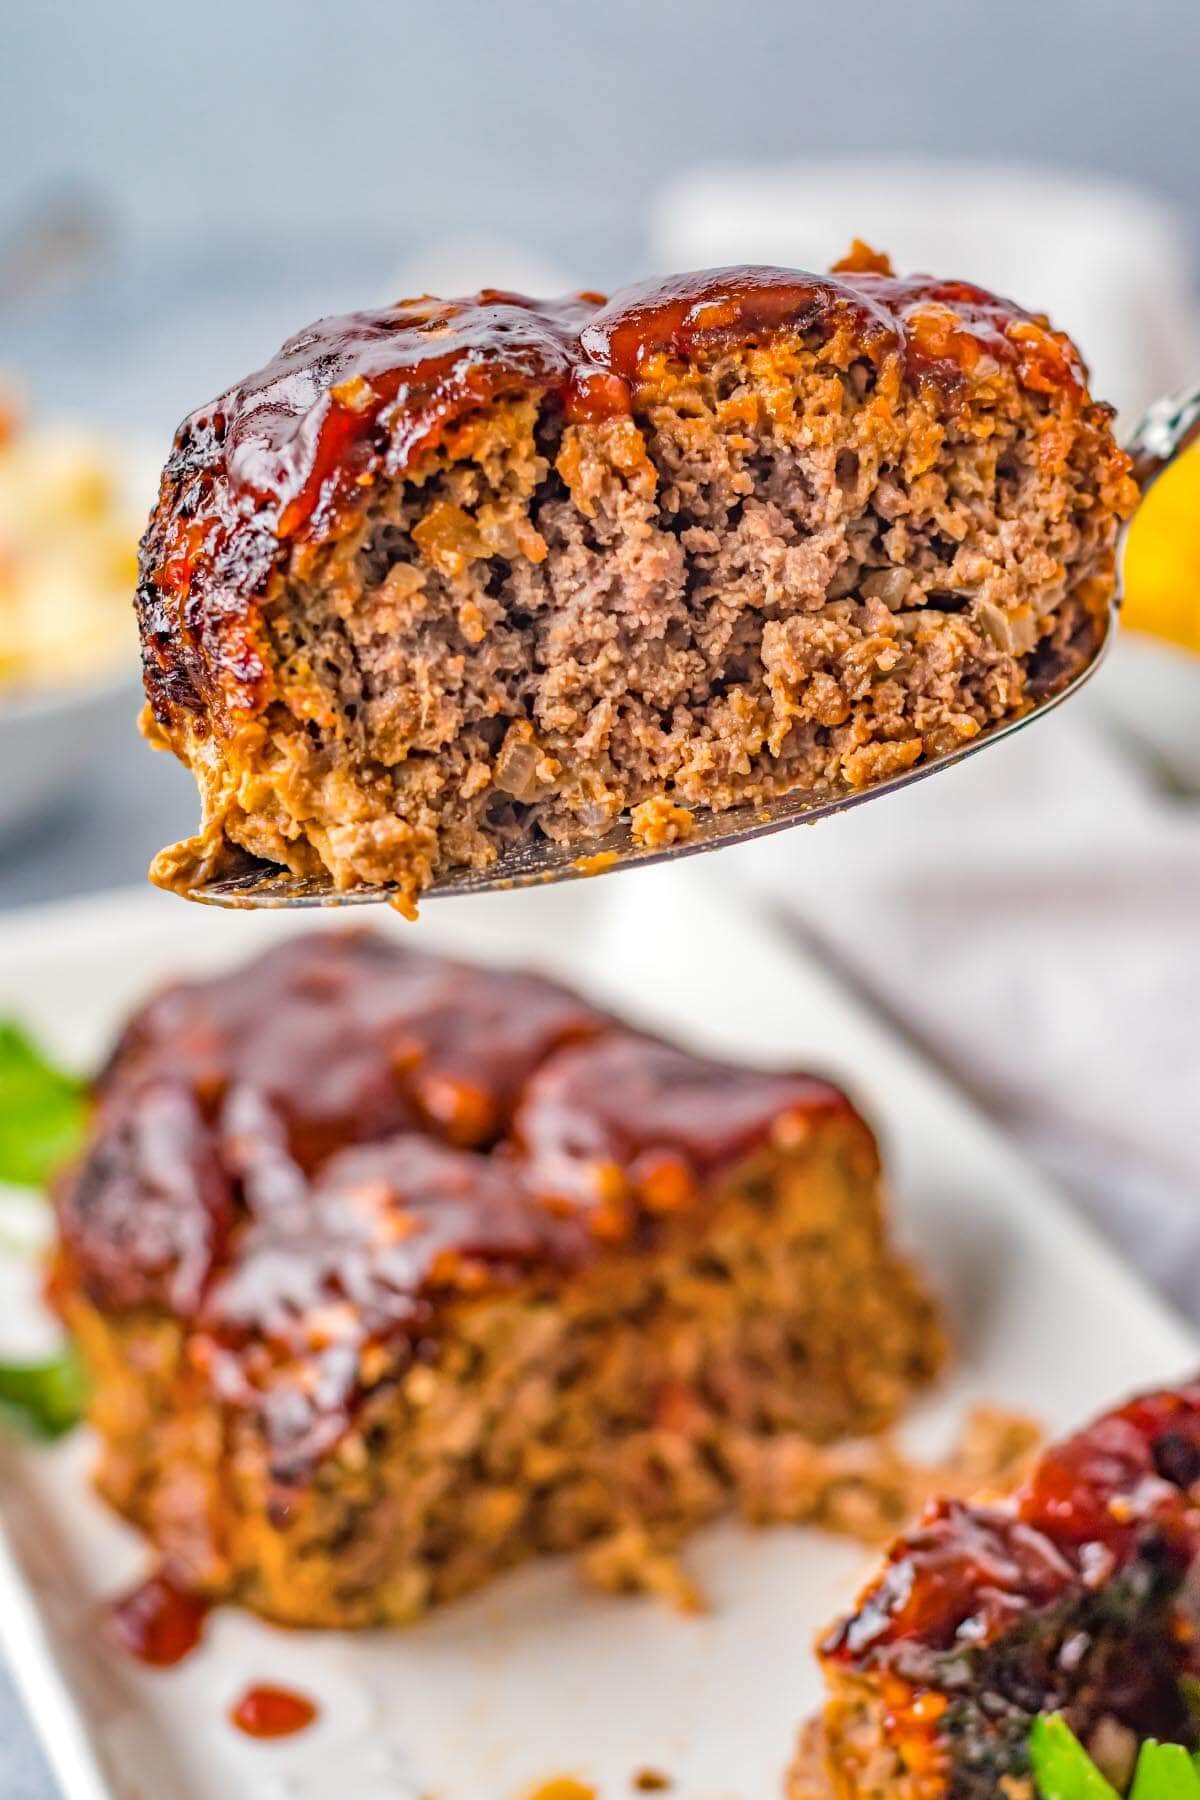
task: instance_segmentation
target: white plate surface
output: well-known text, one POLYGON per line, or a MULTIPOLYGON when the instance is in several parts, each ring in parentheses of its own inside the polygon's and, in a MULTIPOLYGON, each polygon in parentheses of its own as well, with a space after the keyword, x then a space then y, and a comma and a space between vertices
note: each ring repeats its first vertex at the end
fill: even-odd
MULTIPOLYGON (((810 1641, 864 1572, 861 1549, 807 1530, 715 1527, 693 1540, 688 1561, 713 1600, 707 1617, 679 1618, 654 1602, 589 1595, 560 1562, 518 1572, 407 1632, 363 1635, 283 1633, 226 1609, 214 1616, 203 1648, 173 1672, 146 1672, 117 1658, 96 1629, 104 1602, 148 1566, 144 1547, 89 1494, 90 1445, 84 1433, 53 1449, 6 1452, 0 1467, 0 1634, 70 1800, 514 1800, 551 1775, 574 1774, 607 1800, 631 1795, 634 1772, 650 1766, 672 1776, 671 1800, 773 1800, 798 1722, 820 1699, 810 1641), (311 1693, 322 1709, 318 1725, 293 1739, 265 1746, 243 1738, 226 1723, 227 1709, 247 1683, 270 1680, 311 1693)), ((701 1047, 830 1070, 848 1083, 884 1132, 900 1235, 917 1248, 946 1299, 959 1346, 956 1372, 912 1425, 922 1448, 945 1448, 966 1405, 978 1398, 1036 1411, 1051 1428, 1066 1428, 1130 1388, 1183 1374, 1196 1360, 1194 1341, 958 1098, 727 889, 725 861, 703 864, 566 888, 431 905, 417 928, 382 920, 415 943, 489 959, 539 964, 701 1047)), ((219 914, 148 893, 6 919, 0 930, 0 1014, 20 1014, 61 1054, 85 1066, 101 1053, 120 1015, 160 976, 233 962, 294 926, 278 916, 219 914)))

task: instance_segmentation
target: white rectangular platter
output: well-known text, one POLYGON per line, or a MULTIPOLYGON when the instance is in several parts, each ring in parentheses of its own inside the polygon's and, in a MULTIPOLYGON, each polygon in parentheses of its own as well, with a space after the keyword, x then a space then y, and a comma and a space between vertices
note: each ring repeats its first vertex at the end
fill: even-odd
MULTIPOLYGON (((52 1449, 6 1449, 0 1462, 0 1635, 68 1800, 517 1800, 550 1776, 574 1775, 604 1800, 631 1796, 636 1772, 650 1767, 671 1777, 670 1800, 774 1800, 799 1719, 820 1700, 810 1643, 864 1571, 860 1548, 807 1530, 717 1526, 694 1540, 687 1558, 713 1603, 708 1615, 681 1618, 654 1601, 590 1595, 559 1562, 519 1572, 406 1632, 361 1635, 283 1633, 225 1608, 213 1617, 203 1648, 172 1672, 147 1672, 121 1660, 97 1628, 105 1602, 147 1568, 145 1548, 91 1496, 85 1432, 52 1449), (320 1703, 319 1722, 292 1740, 263 1745, 238 1735, 225 1715, 247 1683, 266 1680, 300 1689, 320 1703)), ((701 1048, 826 1070, 847 1083, 882 1130, 900 1234, 921 1256, 946 1300, 958 1346, 954 1373, 912 1426, 923 1449, 947 1447, 966 1406, 978 1398, 1034 1411, 1054 1430, 1070 1426, 1130 1388, 1183 1374, 1199 1359, 1193 1340, 980 1119, 726 885, 724 867, 711 863, 535 892, 431 905, 416 928, 375 912, 371 921, 421 944, 486 960, 537 964, 701 1048)), ((235 962, 297 925, 278 916, 217 914, 148 892, 8 918, 0 927, 0 1015, 19 1015, 61 1056, 84 1068, 99 1058, 123 1012, 161 978, 235 962)))

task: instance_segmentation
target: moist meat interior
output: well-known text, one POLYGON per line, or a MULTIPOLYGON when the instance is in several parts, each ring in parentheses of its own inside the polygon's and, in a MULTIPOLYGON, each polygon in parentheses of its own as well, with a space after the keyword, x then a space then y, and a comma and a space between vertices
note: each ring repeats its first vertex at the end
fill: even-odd
POLYGON ((340 884, 393 879, 416 889, 440 863, 480 863, 535 829, 561 841, 592 838, 646 800, 642 832, 673 828, 661 805, 723 807, 790 789, 865 785, 961 743, 1061 683, 1091 657, 1111 559, 1112 511, 1098 499, 1086 434, 1060 439, 1049 401, 1006 378, 986 405, 941 417, 886 364, 830 362, 828 348, 790 337, 739 347, 661 380, 634 417, 566 424, 554 396, 499 399, 465 421, 402 482, 381 485, 339 534, 294 546, 263 607, 276 697, 228 764, 243 771, 232 787, 199 748, 193 757, 228 837, 302 872, 327 868, 340 884))
MULTIPOLYGON (((98 1482, 106 1498, 141 1527, 191 1585, 292 1625, 348 1627, 404 1623, 535 1555, 599 1547, 594 1577, 604 1586, 656 1588, 673 1547, 696 1526, 736 1504, 757 1521, 805 1518, 821 1509, 815 1481, 786 1482, 788 1462, 809 1447, 888 1425, 940 1366, 944 1346, 921 1283, 887 1244, 872 1169, 858 1147, 818 1136, 805 1152, 748 1160, 696 1217, 682 1219, 651 1254, 616 1249, 571 1281, 540 1279, 450 1310, 437 1331, 439 1350, 414 1360, 370 1342, 360 1356, 373 1381, 344 1422, 312 1417, 337 1374, 330 1356, 274 1356, 259 1388, 231 1405, 193 1372, 200 1335, 161 1313, 107 1314, 75 1296, 67 1312, 95 1381, 92 1419, 104 1447, 98 1482)), ((243 1257, 228 1303, 259 1274, 243 1257)), ((315 1307, 302 1323, 315 1333, 320 1321, 315 1307)))

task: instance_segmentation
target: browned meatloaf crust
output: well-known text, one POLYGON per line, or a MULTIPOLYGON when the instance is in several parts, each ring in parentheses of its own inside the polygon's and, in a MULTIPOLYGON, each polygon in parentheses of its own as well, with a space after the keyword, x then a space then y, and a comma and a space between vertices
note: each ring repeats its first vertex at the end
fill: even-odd
POLYGON ((1045 322, 964 282, 897 278, 865 251, 828 279, 771 268, 720 270, 549 304, 491 290, 454 303, 425 299, 318 323, 291 340, 276 359, 181 426, 142 549, 139 603, 151 734, 194 768, 204 801, 201 835, 160 855, 153 877, 181 889, 235 866, 239 848, 342 888, 393 882, 403 908, 440 869, 486 863, 533 832, 585 846, 626 814, 651 844, 686 835, 694 809, 721 809, 798 788, 821 794, 863 787, 956 746, 1063 685, 1090 660, 1114 586, 1114 539, 1135 494, 1105 406, 1092 402, 1075 347, 1045 322))
POLYGON ((789 1800, 1032 1800, 1027 1741, 1035 1716, 1060 1711, 1124 1790, 1139 1742, 1150 1736, 1196 1749, 1199 1738, 1193 1694, 1200 1671, 1195 1582, 1200 1550, 1200 1384, 1137 1397, 1046 1452, 1011 1501, 990 1505, 943 1500, 931 1503, 918 1527, 895 1544, 853 1613, 834 1627, 819 1646, 830 1692, 823 1718, 806 1732, 788 1787, 789 1800))
POLYGON ((761 1516, 754 1454, 883 1428, 941 1365, 944 1345, 931 1300, 885 1236, 875 1140, 846 1097, 814 1077, 717 1065, 627 1029, 554 983, 421 957, 379 936, 315 933, 219 979, 169 988, 134 1017, 98 1083, 88 1151, 60 1186, 54 1292, 91 1368, 102 1492, 148 1534, 186 1584, 300 1625, 398 1623, 538 1552, 615 1546, 606 1579, 648 1579, 683 1532, 743 1495, 761 1516))

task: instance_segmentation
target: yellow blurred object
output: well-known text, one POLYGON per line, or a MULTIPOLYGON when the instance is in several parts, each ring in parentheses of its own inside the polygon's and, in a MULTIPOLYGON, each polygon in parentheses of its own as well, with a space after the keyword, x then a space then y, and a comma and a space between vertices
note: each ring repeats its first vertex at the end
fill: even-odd
POLYGON ((122 662, 133 665, 135 648, 132 596, 136 580, 137 531, 111 471, 113 457, 105 445, 86 433, 27 429, 11 401, 0 390, 0 687, 11 689, 82 683, 111 676, 122 662))
POLYGON ((1140 506, 1129 531, 1124 564, 1125 587, 1124 624, 1200 653, 1200 445, 1195 445, 1156 482, 1140 506))

